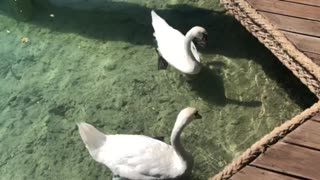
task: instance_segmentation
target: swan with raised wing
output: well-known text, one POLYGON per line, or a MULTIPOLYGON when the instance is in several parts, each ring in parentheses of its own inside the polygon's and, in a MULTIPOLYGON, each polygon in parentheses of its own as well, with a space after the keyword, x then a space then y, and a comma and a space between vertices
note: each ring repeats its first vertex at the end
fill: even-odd
POLYGON ((173 28, 163 19, 152 10, 151 13, 152 20, 152 24, 154 31, 154 36, 157 42, 157 52, 159 57, 158 60, 158 69, 166 69, 169 64, 178 70, 185 74, 194 75, 199 73, 201 69, 200 56, 193 42, 193 40, 198 44, 203 47, 207 46, 208 39, 208 35, 207 31, 203 28, 198 26, 192 28, 184 35, 179 31, 173 28))
POLYGON ((193 157, 184 149, 180 140, 180 136, 183 130, 192 120, 202 118, 195 108, 187 107, 179 113, 171 134, 171 146, 161 141, 142 135, 128 135, 122 134, 110 135, 106 135, 99 131, 91 125, 86 123, 79 123, 78 126, 80 135, 89 152, 93 159, 107 166, 111 170, 114 175, 118 175, 122 178, 133 180, 160 180, 187 179, 191 176, 191 172, 193 164, 193 157))

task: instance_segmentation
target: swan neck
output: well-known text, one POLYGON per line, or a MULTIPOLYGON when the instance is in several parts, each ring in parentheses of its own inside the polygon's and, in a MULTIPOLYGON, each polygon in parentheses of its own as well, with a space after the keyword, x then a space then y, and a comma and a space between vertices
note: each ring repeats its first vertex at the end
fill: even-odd
POLYGON ((174 127, 172 131, 171 138, 171 142, 172 146, 177 154, 183 161, 187 161, 188 155, 187 151, 186 151, 181 143, 180 137, 183 130, 187 125, 187 123, 179 123, 182 122, 186 122, 186 120, 184 120, 178 119, 174 126, 174 127))
POLYGON ((189 60, 190 59, 194 61, 197 62, 197 61, 193 54, 191 50, 191 45, 193 38, 194 40, 193 29, 192 29, 188 31, 185 37, 185 43, 184 41, 185 49, 189 60))

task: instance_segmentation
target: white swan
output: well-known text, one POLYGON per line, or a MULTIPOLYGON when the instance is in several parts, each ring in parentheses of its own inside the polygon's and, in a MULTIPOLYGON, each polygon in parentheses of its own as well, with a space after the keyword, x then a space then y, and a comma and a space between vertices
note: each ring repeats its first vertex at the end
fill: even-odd
POLYGON ((200 119, 201 117, 196 109, 191 107, 187 107, 180 112, 175 123, 171 136, 171 142, 172 146, 158 140, 142 135, 105 135, 89 124, 85 123, 79 123, 78 126, 80 135, 88 150, 93 159, 107 166, 112 171, 114 175, 118 175, 123 178, 134 180, 146 180, 179 179, 186 179, 190 176, 193 163, 192 157, 183 147, 180 141, 180 136, 184 128, 194 119, 200 119))
POLYGON ((196 26, 189 30, 185 37, 182 33, 168 25, 166 21, 159 16, 152 10, 151 12, 152 20, 152 24, 154 31, 154 36, 156 39, 158 47, 157 51, 159 56, 158 69, 164 69, 167 67, 168 63, 175 68, 180 71, 186 74, 197 74, 201 71, 200 57, 195 46, 191 40, 196 40, 198 44, 202 46, 206 46, 207 42, 207 33, 205 29, 201 27, 196 26))

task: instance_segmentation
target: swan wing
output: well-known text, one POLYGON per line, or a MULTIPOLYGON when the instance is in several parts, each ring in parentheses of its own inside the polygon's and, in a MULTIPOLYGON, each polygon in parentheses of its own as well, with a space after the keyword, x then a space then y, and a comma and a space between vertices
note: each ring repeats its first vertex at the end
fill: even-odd
MULTIPOLYGON (((154 29, 154 35, 157 41, 158 49, 162 57, 170 64, 178 69, 183 71, 183 70, 188 68, 188 64, 184 63, 185 62, 183 61, 187 59, 187 55, 186 52, 184 48, 185 36, 179 31, 173 28, 163 19, 159 16, 152 10, 151 14, 152 18, 152 25, 154 29)), ((200 57, 198 52, 194 44, 195 43, 191 43, 191 50, 196 60, 200 62, 200 57)))
POLYGON ((159 16, 152 10, 151 14, 152 16, 152 25, 154 30, 154 34, 153 34, 156 39, 158 47, 158 49, 163 57, 164 58, 172 65, 173 62, 185 57, 184 45, 184 41, 185 37, 182 33, 177 30, 173 28, 163 19, 159 16))
POLYGON ((106 144, 100 149, 97 161, 103 163, 111 169, 113 173, 129 179, 149 180, 161 178, 165 178, 174 177, 179 175, 183 173, 183 167, 179 168, 181 162, 178 160, 173 148, 169 145, 160 141, 146 136, 138 135, 108 135, 107 138, 106 144), (177 163, 173 162, 177 158, 177 163), (173 169, 177 169, 176 171, 173 169))

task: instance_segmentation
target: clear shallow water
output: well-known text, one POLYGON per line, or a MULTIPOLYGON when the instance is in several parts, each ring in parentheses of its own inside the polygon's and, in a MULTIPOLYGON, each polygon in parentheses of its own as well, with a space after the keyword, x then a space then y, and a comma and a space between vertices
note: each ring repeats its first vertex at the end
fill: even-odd
POLYGON ((222 8, 218 6, 218 2, 202 1, 171 1, 164 3, 153 1, 132 1, 105 4, 104 11, 89 11, 78 9, 55 8, 36 12, 32 21, 26 22, 17 21, 4 9, 0 14, 0 134, 0 179, 110 179, 110 173, 107 168, 95 162, 89 155, 80 139, 75 123, 85 121, 94 125, 105 133, 143 134, 151 136, 165 136, 167 143, 178 112, 186 106, 196 106, 203 117, 202 121, 195 122, 186 129, 182 137, 185 145, 195 158, 194 179, 204 179, 218 172, 228 163, 262 136, 315 102, 315 97, 259 43, 231 17, 224 15, 222 8), (182 76, 172 68, 167 71, 157 71, 157 55, 155 51, 149 14, 152 7, 171 25, 184 33, 194 25, 201 25, 209 31, 209 47, 202 51, 202 61, 206 67, 195 81, 188 84, 182 76), (23 37, 29 37, 29 43, 20 42, 23 37), (54 14, 55 18, 49 17, 50 13, 54 14))

